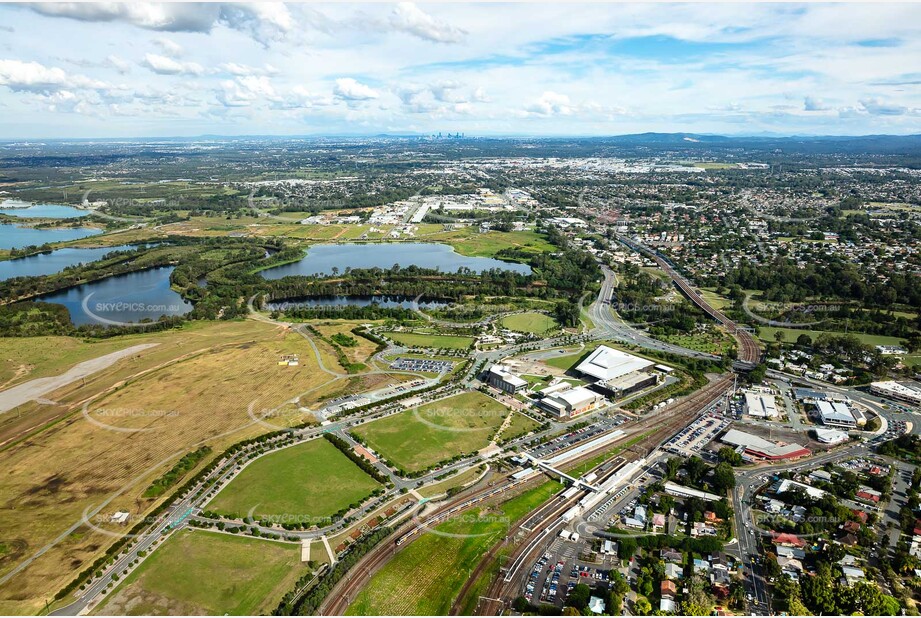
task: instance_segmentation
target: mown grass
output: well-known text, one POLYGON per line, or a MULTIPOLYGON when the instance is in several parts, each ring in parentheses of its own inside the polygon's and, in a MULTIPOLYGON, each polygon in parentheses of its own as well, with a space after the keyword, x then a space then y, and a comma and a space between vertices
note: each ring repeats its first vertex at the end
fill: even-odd
POLYGON ((439 462, 461 454, 474 452, 486 446, 509 412, 502 404, 479 392, 467 392, 356 427, 353 431, 390 462, 409 472, 419 471, 439 462))
POLYGON ((96 611, 102 615, 199 615, 264 615, 272 611, 280 599, 306 570, 306 565, 300 562, 300 547, 296 544, 288 544, 199 530, 182 530, 168 539, 132 573, 123 582, 96 611))
POLYGON ((561 489, 562 485, 555 481, 549 481, 496 507, 475 510, 435 527, 435 532, 424 534, 401 551, 375 575, 360 593, 347 611, 347 615, 447 615, 455 598, 471 573, 486 552, 505 535, 513 523, 525 516, 561 489), (443 536, 439 533, 462 536, 443 536))
POLYGON ((289 522, 314 521, 319 525, 329 523, 321 520, 369 496, 380 484, 370 477, 325 439, 316 439, 263 456, 250 464, 235 478, 208 504, 206 509, 237 517, 244 517, 253 509, 256 518, 267 517, 289 522))

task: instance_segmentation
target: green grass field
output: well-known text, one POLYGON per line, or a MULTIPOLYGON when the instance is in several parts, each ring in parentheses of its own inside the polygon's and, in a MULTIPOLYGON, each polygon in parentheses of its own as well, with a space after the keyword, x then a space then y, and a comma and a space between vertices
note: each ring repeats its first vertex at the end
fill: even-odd
POLYGON ((412 347, 423 347, 437 349, 468 349, 473 342, 473 338, 461 336, 443 335, 416 333, 397 332, 386 332, 386 336, 398 343, 412 347))
POLYGON ((552 317, 536 312, 526 312, 505 317, 501 321, 501 325, 511 330, 523 332, 533 333, 537 335, 542 335, 559 328, 558 322, 552 317))
MULTIPOLYGON (((775 332, 782 331, 784 335, 784 341, 792 343, 802 334, 810 336, 813 340, 823 334, 838 335, 843 335, 843 332, 810 330, 801 329, 781 328, 763 326, 759 328, 759 338, 767 342, 775 342, 775 332)), ((896 337, 849 332, 848 334, 857 338, 863 343, 867 345, 900 345, 902 338, 896 337)))
POLYGON ((264 615, 271 613, 283 595, 291 589, 296 581, 307 569, 300 561, 300 546, 198 530, 183 530, 168 539, 133 572, 129 575, 95 613, 103 615, 264 615))
POLYGON ((515 438, 533 430, 540 426, 540 423, 523 414, 517 412, 513 414, 512 419, 508 427, 503 430, 499 437, 500 439, 507 440, 515 438))
POLYGON ((426 240, 438 240, 452 245, 457 252, 463 255, 481 257, 493 257, 501 250, 507 248, 515 248, 537 254, 559 250, 555 246, 548 242, 543 235, 530 231, 524 231, 502 232, 494 231, 484 234, 479 233, 475 228, 463 228, 455 231, 435 233, 425 237, 426 240))
POLYGON ((380 485, 323 438, 286 448, 256 460, 248 466, 220 492, 206 508, 224 514, 244 516, 254 507, 257 516, 280 516, 296 521, 327 517, 366 497, 380 485))
POLYGON ((716 329, 712 329, 707 332, 698 332, 682 335, 674 335, 659 337, 664 341, 690 349, 708 353, 721 355, 731 348, 734 342, 729 336, 716 329))
POLYGON ((509 412, 502 404, 479 392, 467 392, 356 427, 353 431, 363 439, 372 448, 391 462, 410 472, 421 470, 456 455, 476 451, 486 446, 509 412))
POLYGON ((372 577, 347 611, 347 615, 447 615, 455 598, 469 575, 492 545, 499 541, 512 524, 545 501, 562 488, 558 482, 550 481, 498 506, 466 513, 460 518, 436 526, 435 531, 452 534, 469 535, 461 538, 443 536, 433 533, 424 534, 400 552, 372 577))

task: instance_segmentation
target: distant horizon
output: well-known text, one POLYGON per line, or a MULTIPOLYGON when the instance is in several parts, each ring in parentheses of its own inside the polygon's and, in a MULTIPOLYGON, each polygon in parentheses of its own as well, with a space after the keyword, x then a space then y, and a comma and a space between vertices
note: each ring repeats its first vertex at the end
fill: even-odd
MULTIPOLYGON (((441 139, 448 140, 457 139, 612 139, 628 137, 663 136, 711 137, 733 139, 795 139, 799 138, 814 139, 903 138, 914 137, 921 138, 921 128, 917 132, 903 133, 821 134, 745 133, 732 134, 724 133, 711 133, 688 131, 647 131, 635 133, 589 134, 531 134, 521 133, 464 135, 460 138, 450 137, 447 131, 443 131, 441 139)), ((53 137, 0 137, 0 143, 15 143, 37 141, 45 142, 92 141, 108 142, 162 140, 253 139, 263 138, 278 139, 340 139, 401 138, 413 139, 437 137, 437 131, 433 133, 385 132, 355 133, 274 134, 268 133, 230 134, 203 133, 195 135, 154 135, 81 137, 77 136, 53 137)))

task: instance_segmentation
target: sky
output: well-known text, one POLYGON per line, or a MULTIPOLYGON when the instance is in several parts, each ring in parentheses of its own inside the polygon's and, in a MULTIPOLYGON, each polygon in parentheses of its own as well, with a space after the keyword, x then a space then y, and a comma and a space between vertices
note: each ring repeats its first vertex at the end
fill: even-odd
POLYGON ((371 3, 297 4, 296 3, 61 3, 0 5, 0 139, 150 137, 215 135, 358 135, 459 132, 469 135, 616 135, 650 131, 754 135, 763 134, 836 135, 921 133, 921 4, 773 4, 371 3))

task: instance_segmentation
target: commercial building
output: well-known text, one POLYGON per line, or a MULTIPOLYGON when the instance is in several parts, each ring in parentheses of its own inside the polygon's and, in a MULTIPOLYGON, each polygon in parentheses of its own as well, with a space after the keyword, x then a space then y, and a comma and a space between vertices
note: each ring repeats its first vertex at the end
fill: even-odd
POLYGON ((633 372, 607 381, 595 383, 592 387, 616 399, 621 398, 655 385, 659 382, 659 374, 642 372, 633 372))
POLYGON ((771 460, 793 459, 810 455, 811 451, 797 443, 786 444, 774 443, 754 435, 736 430, 731 428, 721 439, 721 441, 732 446, 741 448, 751 456, 771 460))
POLYGON ((604 401, 604 397, 597 393, 585 387, 576 387, 546 395, 537 403, 538 407, 560 418, 570 418, 594 409, 604 401))
POLYGON ((871 393, 884 397, 917 405, 921 405, 921 390, 893 381, 885 381, 871 383, 870 388, 871 393))
POLYGON ((601 382, 606 382, 625 375, 651 367, 654 363, 645 359, 601 345, 575 368, 578 372, 601 382))
POLYGON ((866 419, 864 415, 858 411, 853 409, 844 402, 839 402, 817 401, 816 405, 820 419, 824 425, 851 428, 866 424, 866 419))
POLYGON ((519 377, 509 372, 507 368, 501 365, 495 364, 487 371, 487 382, 488 384, 505 392, 513 394, 525 389, 529 385, 526 381, 519 377))
POLYGON ((698 498, 707 501, 719 501, 721 496, 695 489, 679 485, 671 481, 667 481, 664 486, 666 493, 681 498, 698 498))
POLYGON ((775 397, 773 394, 749 391, 745 391, 745 397, 744 412, 749 416, 761 418, 774 418, 779 417, 779 413, 777 409, 775 397))
POLYGON ((843 443, 849 440, 848 434, 844 432, 832 429, 827 429, 817 428, 814 430, 817 440, 822 443, 832 445, 843 443))

